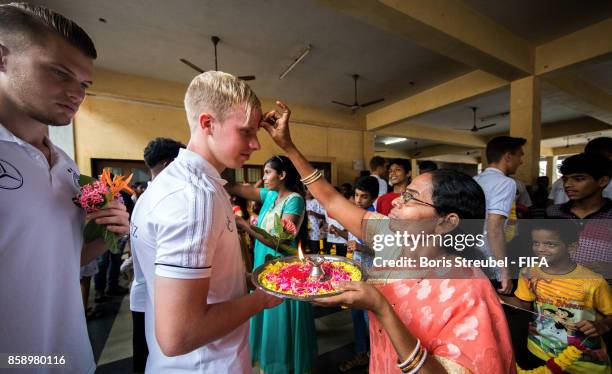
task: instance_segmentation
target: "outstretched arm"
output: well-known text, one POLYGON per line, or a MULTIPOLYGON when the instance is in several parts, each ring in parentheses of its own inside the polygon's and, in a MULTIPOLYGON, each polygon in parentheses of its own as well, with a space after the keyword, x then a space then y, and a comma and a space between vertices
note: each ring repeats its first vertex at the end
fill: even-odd
MULTIPOLYGON (((363 219, 367 218, 366 211, 355 206, 334 189, 332 185, 322 178, 307 186, 312 194, 327 211, 330 216, 334 217, 341 225, 361 239, 362 239, 362 223, 363 219)), ((266 113, 262 122, 261 126, 265 128, 277 145, 283 149, 294 165, 302 178, 304 178, 312 174, 315 170, 294 144, 290 136, 289 126, 290 110, 284 103, 277 101, 276 103, 281 109, 280 113, 274 110, 266 113)))
POLYGON ((249 185, 240 184, 235 182, 230 182, 225 185, 226 192, 231 195, 235 195, 243 198, 247 200, 251 200, 261 202, 261 196, 260 198, 259 188, 249 185))

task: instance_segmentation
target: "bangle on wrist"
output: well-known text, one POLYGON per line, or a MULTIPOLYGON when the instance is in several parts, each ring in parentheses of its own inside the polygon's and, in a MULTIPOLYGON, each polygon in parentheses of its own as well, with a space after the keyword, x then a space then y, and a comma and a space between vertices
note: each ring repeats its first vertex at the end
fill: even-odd
POLYGON ((417 339, 417 343, 415 347, 407 359, 400 363, 398 359, 398 363, 397 366, 400 370, 405 368, 412 363, 419 352, 421 347, 421 343, 420 339, 417 339))

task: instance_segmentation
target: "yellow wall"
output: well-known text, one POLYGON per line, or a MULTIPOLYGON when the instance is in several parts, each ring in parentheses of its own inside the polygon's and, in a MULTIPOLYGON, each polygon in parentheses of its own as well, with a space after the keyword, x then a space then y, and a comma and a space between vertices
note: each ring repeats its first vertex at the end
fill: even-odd
MULTIPOLYGON (((83 174, 91 174, 91 158, 128 159, 141 160, 143 149, 150 140, 160 136, 173 138, 184 142, 188 141, 189 133, 182 102, 186 86, 182 84, 117 73, 105 70, 97 69, 95 76, 94 87, 90 90, 90 94, 82 105, 75 119, 75 146, 76 160, 83 174)), ((325 161, 332 162, 333 183, 353 182, 359 172, 353 169, 353 160, 363 160, 363 141, 365 122, 364 117, 338 114, 292 105, 292 136, 297 146, 311 161, 325 161)), ((273 155, 282 153, 263 129, 258 135, 263 149, 253 155, 247 164, 260 164, 273 155)), ((264 109, 272 107, 272 101, 264 98, 262 102, 264 109)))

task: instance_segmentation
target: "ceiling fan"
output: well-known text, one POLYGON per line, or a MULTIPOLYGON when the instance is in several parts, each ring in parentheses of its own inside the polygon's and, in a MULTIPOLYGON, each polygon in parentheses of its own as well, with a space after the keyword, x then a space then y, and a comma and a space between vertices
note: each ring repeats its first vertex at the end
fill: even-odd
POLYGON ((496 125, 496 123, 493 123, 485 126, 479 127, 476 126, 476 113, 477 107, 469 107, 472 109, 473 113, 473 127, 468 129, 464 128, 457 128, 458 130, 462 130, 474 132, 478 132, 480 130, 488 128, 496 125))
MULTIPOLYGON (((218 70, 217 46, 221 39, 217 36, 210 37, 214 47, 214 53, 215 71, 219 71, 218 70)), ((186 59, 182 58, 179 60, 186 65, 199 72, 199 73, 203 73, 205 70, 199 67, 186 59)), ((247 76, 238 76, 239 79, 246 81, 255 80, 255 76, 251 75, 247 76)))
POLYGON ((332 103, 350 108, 353 115, 358 109, 362 108, 382 102, 384 98, 374 100, 361 104, 358 103, 357 96, 357 81, 359 78, 358 74, 352 75, 354 82, 354 104, 348 104, 332 100, 332 103))

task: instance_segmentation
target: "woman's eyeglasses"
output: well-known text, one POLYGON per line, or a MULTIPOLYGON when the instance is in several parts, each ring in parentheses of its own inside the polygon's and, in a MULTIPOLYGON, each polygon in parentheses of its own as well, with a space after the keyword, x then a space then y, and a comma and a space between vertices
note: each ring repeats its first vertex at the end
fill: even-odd
POLYGON ((409 201, 414 200, 414 201, 425 205, 430 206, 436 209, 438 209, 439 208, 435 205, 416 198, 417 192, 413 190, 406 189, 406 190, 402 192, 400 196, 401 196, 403 204, 408 204, 409 201))

